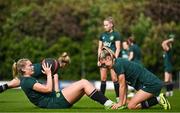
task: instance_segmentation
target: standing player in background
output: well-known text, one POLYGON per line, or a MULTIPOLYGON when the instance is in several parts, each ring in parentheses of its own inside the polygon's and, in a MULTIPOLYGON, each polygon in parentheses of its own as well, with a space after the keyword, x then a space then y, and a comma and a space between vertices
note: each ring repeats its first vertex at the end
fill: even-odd
MULTIPOLYGON (((120 35, 117 31, 114 30, 114 25, 113 18, 111 17, 109 17, 107 18, 103 21, 105 32, 103 32, 100 36, 99 40, 98 53, 98 61, 97 65, 100 67, 101 83, 100 90, 104 95, 105 93, 106 87, 107 73, 108 69, 102 65, 99 61, 99 56, 101 52, 101 51, 104 46, 110 48, 113 52, 114 50, 115 56, 117 59, 119 56, 121 44, 121 40, 120 35)), ((120 96, 119 95, 119 85, 117 77, 113 69, 110 69, 111 78, 114 84, 115 91, 116 93, 116 97, 120 96)), ((118 102, 118 97, 117 100, 118 102)))
POLYGON ((127 38, 129 39, 127 40, 130 46, 129 51, 129 60, 137 63, 142 65, 141 58, 141 51, 139 47, 135 42, 134 37, 130 36, 132 37, 127 38))
MULTIPOLYGON (((132 61, 141 65, 142 65, 141 58, 141 51, 139 47, 135 42, 135 40, 133 36, 130 36, 127 40, 129 47, 130 45, 129 50, 129 56, 128 60, 131 61, 132 61)), ((131 90, 131 91, 128 95, 129 98, 133 97, 135 93, 135 90, 131 90)))
POLYGON ((127 41, 123 41, 122 44, 121 54, 121 58, 126 59, 128 60, 129 56, 129 45, 127 41))
POLYGON ((164 62, 164 80, 166 88, 166 96, 173 96, 173 87, 172 72, 173 68, 172 63, 172 44, 174 40, 174 35, 171 35, 169 36, 170 38, 163 41, 162 43, 162 47, 164 52, 163 56, 164 62))
MULTIPOLYGON (((7 90, 8 89, 15 88, 20 86, 20 80, 16 73, 13 73, 13 79, 7 83, 0 86, 0 93, 1 93, 7 90)), ((58 72, 62 70, 59 70, 65 67, 70 64, 70 58, 66 52, 63 52, 60 56, 57 61, 59 65, 58 68, 59 66, 58 72)), ((34 68, 34 74, 32 76, 38 79, 39 78, 43 76, 43 74, 41 70, 42 70, 42 64, 40 63, 35 63, 37 64, 33 64, 34 68)), ((14 66, 13 69, 14 71, 14 66)))
MULTIPOLYGON (((128 60, 130 60, 129 56, 130 57, 129 55, 130 53, 128 52, 130 51, 129 48, 130 50, 129 44, 127 40, 126 40, 122 42, 122 47, 121 54, 121 58, 128 60)), ((133 97, 135 94, 135 89, 132 87, 128 86, 128 90, 127 93, 128 95, 127 96, 129 99, 133 97)))

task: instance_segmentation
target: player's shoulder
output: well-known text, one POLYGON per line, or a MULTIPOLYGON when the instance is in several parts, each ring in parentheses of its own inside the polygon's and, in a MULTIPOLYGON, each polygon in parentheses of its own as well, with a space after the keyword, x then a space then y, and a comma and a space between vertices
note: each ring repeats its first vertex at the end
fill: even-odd
POLYGON ((107 33, 106 32, 102 32, 99 37, 101 39, 107 35, 107 33))
POLYGON ((115 62, 120 63, 128 61, 128 60, 120 57, 118 58, 117 59, 116 57, 115 62))

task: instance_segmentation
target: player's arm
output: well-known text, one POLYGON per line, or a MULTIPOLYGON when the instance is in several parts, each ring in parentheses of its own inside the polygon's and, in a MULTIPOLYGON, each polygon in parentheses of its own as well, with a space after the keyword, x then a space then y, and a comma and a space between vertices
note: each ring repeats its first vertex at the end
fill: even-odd
POLYGON ((134 55, 133 51, 130 51, 129 54, 128 60, 131 61, 133 59, 134 55))
POLYGON ((16 77, 11 80, 11 81, 7 83, 9 89, 10 88, 15 88, 20 86, 20 81, 18 77, 16 77))
POLYGON ((98 61, 97 65, 100 66, 99 57, 103 47, 103 42, 101 41, 99 41, 98 50, 98 61))
POLYGON ((119 103, 113 105, 112 109, 116 109, 126 104, 127 94, 126 96, 127 87, 126 83, 125 76, 124 74, 120 74, 119 77, 119 87, 120 85, 119 90, 119 101, 120 99, 119 103))
POLYGON ((162 43, 162 47, 165 51, 169 51, 170 47, 169 48, 169 43, 172 43, 174 40, 174 38, 169 38, 171 39, 164 40, 162 43))
POLYGON ((59 89, 59 83, 58 74, 54 74, 53 76, 55 77, 53 77, 54 83, 54 90, 57 92, 61 91, 59 89))
POLYGON ((125 104, 126 104, 127 94, 126 96, 127 87, 126 83, 125 76, 124 74, 120 74, 119 77, 119 86, 120 84, 119 91, 119 98, 120 100, 119 105, 121 106, 125 104))
POLYGON ((33 85, 33 89, 36 91, 44 93, 52 92, 53 87, 52 89, 53 85, 52 84, 52 79, 51 66, 53 65, 50 65, 43 63, 42 68, 43 68, 42 72, 47 75, 47 83, 45 84, 38 83, 38 82, 33 85))
POLYGON ((115 57, 118 58, 121 48, 121 42, 119 41, 115 41, 116 50, 115 53, 115 57))

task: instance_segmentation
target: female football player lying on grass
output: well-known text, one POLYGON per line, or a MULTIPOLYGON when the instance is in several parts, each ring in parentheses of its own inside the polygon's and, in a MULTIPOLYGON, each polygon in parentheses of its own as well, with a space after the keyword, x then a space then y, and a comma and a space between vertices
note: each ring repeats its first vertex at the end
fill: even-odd
POLYGON ((100 55, 100 63, 106 66, 107 68, 114 69, 116 73, 118 76, 120 88, 119 93, 119 99, 120 101, 112 106, 113 109, 117 109, 121 106, 124 106, 126 103, 127 97, 126 93, 127 91, 127 87, 126 83, 133 87, 137 90, 137 92, 134 97, 133 96, 127 105, 128 108, 131 109, 148 108, 159 103, 159 104, 163 106, 164 109, 171 109, 171 107, 168 101, 164 96, 162 92, 160 95, 160 92, 163 86, 163 82, 155 75, 142 66, 138 64, 128 60, 120 58, 115 59, 114 54, 110 49, 104 47, 100 55))
POLYGON ((52 65, 44 62, 42 65, 42 71, 46 77, 48 79, 47 80, 46 84, 43 84, 39 83, 37 79, 32 76, 34 73, 34 67, 29 59, 21 59, 16 63, 13 65, 18 69, 13 71, 15 71, 22 75, 22 77, 20 77, 20 85, 22 89, 25 93, 29 100, 35 105, 41 108, 47 108, 51 109, 56 108, 69 108, 76 102, 85 94, 94 100, 105 106, 105 108, 110 108, 113 104, 113 102, 105 97, 101 92, 96 89, 95 88, 91 83, 84 79, 78 81, 66 87, 60 91, 59 89, 58 76, 57 74, 52 75, 51 69, 52 65))
MULTIPOLYGON (((70 64, 70 59, 69 55, 65 52, 63 52, 57 60, 55 59, 51 59, 54 60, 57 64, 56 68, 55 66, 56 69, 54 69, 55 71, 54 73, 58 71, 58 72, 62 70, 59 70, 65 67, 70 64)), ((1 93, 7 90, 8 89, 15 88, 20 86, 20 81, 16 73, 13 73, 13 77, 14 77, 12 80, 7 83, 0 86, 0 93, 1 93)), ((44 75, 41 70, 42 70, 42 63, 35 63, 37 64, 33 64, 34 68, 34 72, 32 76, 36 78, 40 78, 40 77, 44 76, 44 75)))

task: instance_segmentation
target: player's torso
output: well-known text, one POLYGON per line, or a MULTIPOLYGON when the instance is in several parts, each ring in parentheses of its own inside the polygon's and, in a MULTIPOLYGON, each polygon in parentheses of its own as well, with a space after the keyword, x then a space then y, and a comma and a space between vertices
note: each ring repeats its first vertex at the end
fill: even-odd
POLYGON ((118 37, 118 33, 114 31, 110 33, 109 32, 105 32, 101 34, 100 39, 102 42, 104 47, 105 46, 109 48, 114 51, 116 50, 115 43, 117 40, 120 40, 120 37, 118 37))
POLYGON ((130 86, 131 85, 133 86, 137 83, 135 82, 139 82, 139 81, 143 83, 151 81, 149 82, 153 82, 150 80, 155 80, 156 76, 155 78, 155 75, 150 72, 141 65, 131 61, 126 60, 126 59, 119 58, 114 62, 116 62, 115 65, 116 65, 115 68, 116 68, 115 70, 121 73, 122 72, 124 72, 126 80, 130 86), (122 67, 120 68, 117 67, 122 67))
POLYGON ((39 82, 36 78, 32 77, 22 77, 21 80, 21 87, 26 94, 29 100, 34 104, 40 107, 43 106, 47 106, 48 102, 52 96, 50 96, 54 94, 52 93, 41 93, 34 90, 33 91, 33 87, 35 83, 39 83, 39 82))
POLYGON ((136 62, 137 63, 141 63, 141 52, 139 47, 135 44, 130 47, 130 51, 132 51, 134 56, 133 57, 132 61, 136 62))
POLYGON ((168 65, 169 64, 171 64, 172 58, 172 50, 171 49, 168 51, 164 52, 163 56, 164 60, 164 63, 168 65))

